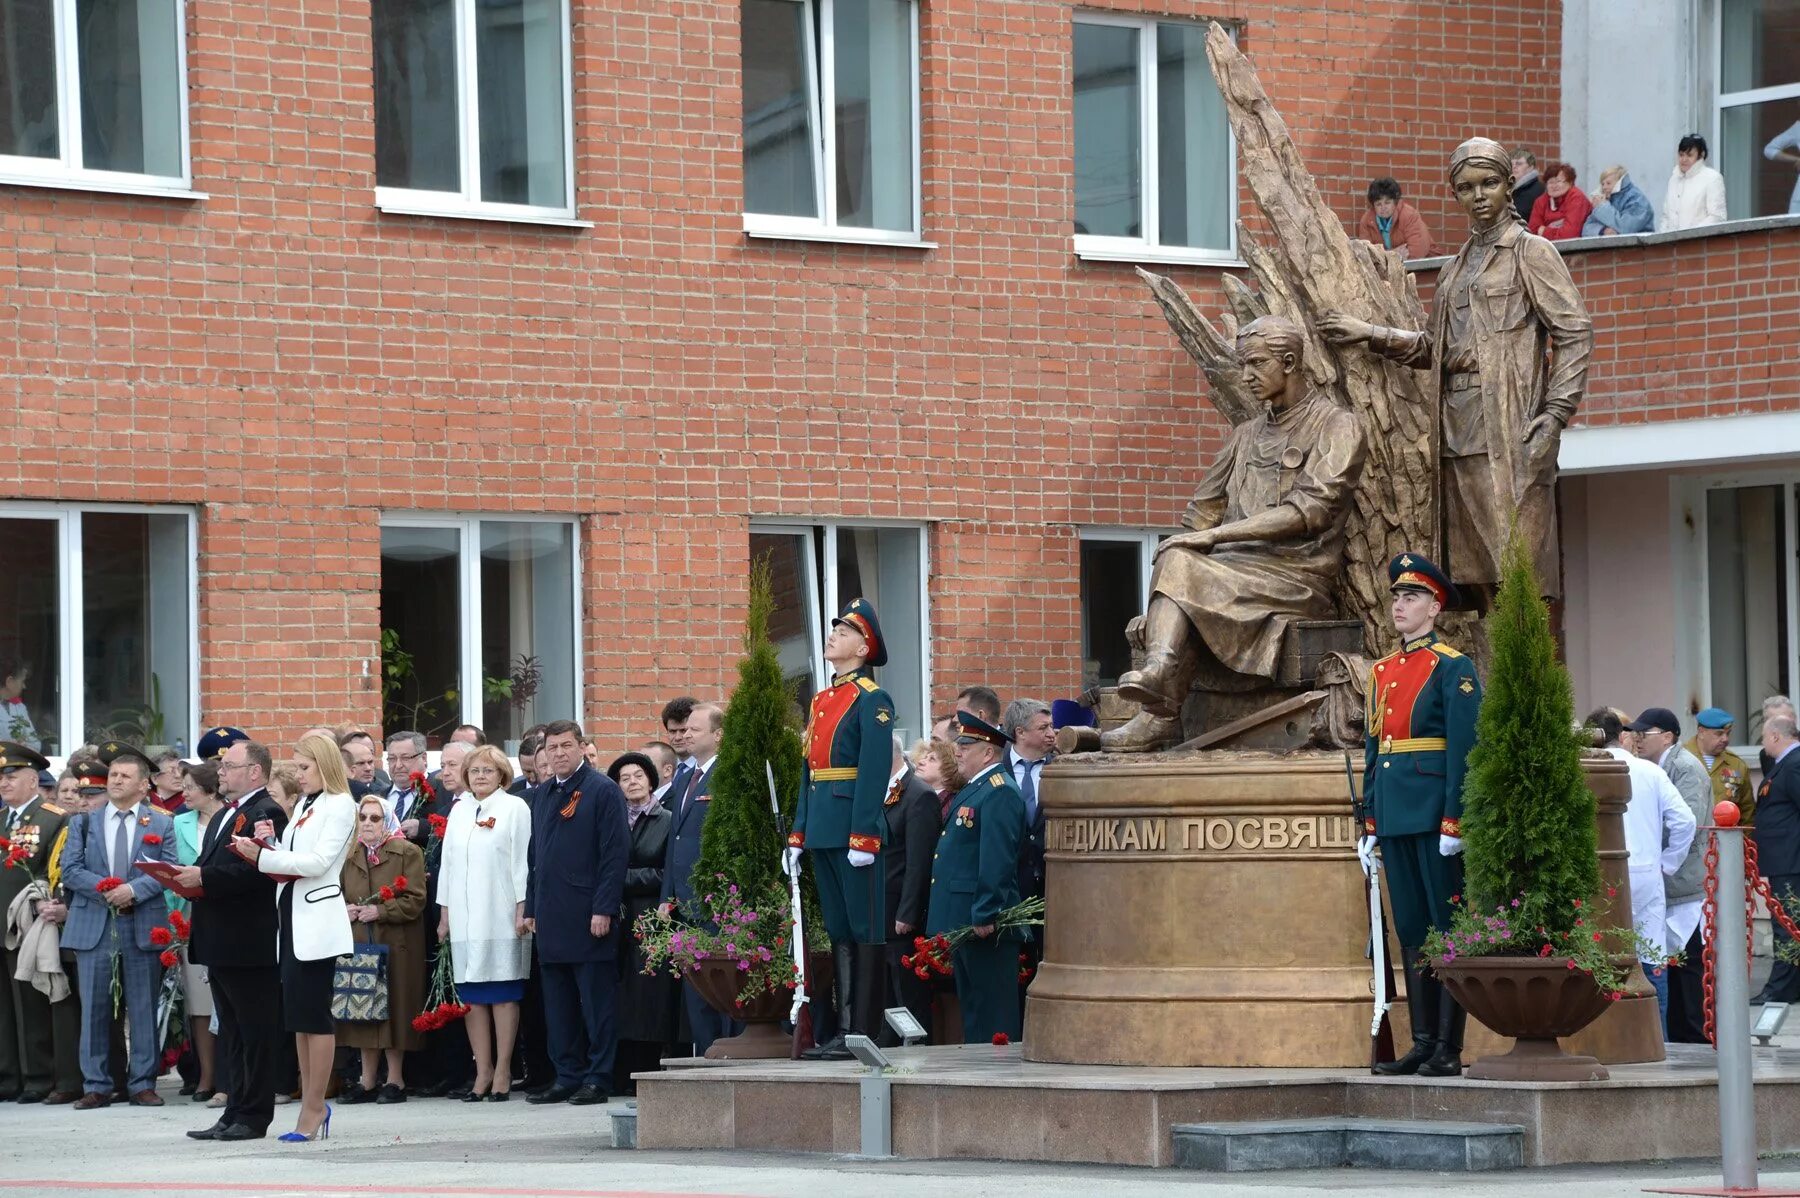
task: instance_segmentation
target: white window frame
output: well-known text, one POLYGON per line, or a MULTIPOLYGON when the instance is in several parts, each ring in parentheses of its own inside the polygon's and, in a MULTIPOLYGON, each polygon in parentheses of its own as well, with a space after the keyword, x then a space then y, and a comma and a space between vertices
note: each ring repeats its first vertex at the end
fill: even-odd
POLYGON ((188 87, 186 68, 186 3, 175 1, 177 59, 176 72, 178 98, 181 174, 170 176, 92 169, 81 166, 83 151, 79 77, 80 63, 78 39, 75 35, 75 0, 53 0, 59 157, 54 159, 0 154, 0 183, 61 189, 188 199, 206 199, 205 195, 191 191, 192 178, 188 87))
POLYGON ((1723 114, 1726 109, 1784 99, 1800 98, 1800 78, 1789 84, 1768 86, 1733 92, 1723 92, 1724 68, 1724 10, 1733 0, 1714 0, 1711 6, 1712 62, 1711 88, 1713 101, 1709 134, 1709 143, 1715 155, 1723 152, 1722 136, 1723 114))
MULTIPOLYGON (((1712 705, 1710 688, 1712 675, 1708 532, 1705 507, 1708 492, 1764 486, 1782 487, 1786 544, 1782 549, 1785 574, 1787 638, 1788 646, 1784 670, 1783 692, 1791 695, 1800 684, 1800 564, 1800 506, 1795 497, 1800 484, 1800 473, 1790 470, 1767 470, 1701 475, 1671 476, 1671 536, 1676 628, 1691 630, 1694 634, 1675 638, 1675 693, 1699 697, 1701 707, 1712 705)), ((1754 762, 1761 745, 1750 743, 1731 746, 1732 751, 1754 762)), ((1738 712, 1734 733, 1748 733, 1754 712, 1738 712)))
MULTIPOLYGON (((1158 16, 1136 16, 1076 10, 1070 27, 1071 64, 1073 59, 1073 25, 1082 24, 1128 28, 1138 31, 1141 230, 1144 234, 1136 238, 1078 233, 1072 235, 1075 255, 1083 260, 1156 263, 1244 265, 1238 254, 1239 177, 1238 150, 1234 131, 1227 121, 1231 185, 1228 191, 1230 210, 1228 216, 1229 246, 1222 249, 1167 246, 1160 243, 1160 168, 1157 132, 1157 66, 1155 29, 1160 25, 1196 25, 1195 21, 1175 20, 1158 16)), ((1073 120, 1073 81, 1071 76, 1069 95, 1073 120)), ((1073 178, 1070 174, 1070 205, 1073 210, 1073 178)), ((1237 29, 1226 25, 1227 32, 1236 40, 1237 29)))
POLYGON ((930 730, 932 667, 932 615, 929 599, 929 581, 932 571, 928 525, 922 522, 867 519, 817 520, 768 518, 751 520, 747 533, 802 536, 808 544, 805 564, 816 571, 823 566, 822 582, 813 611, 808 614, 809 633, 820 650, 811 661, 815 694, 830 684, 830 671, 822 656, 825 634, 837 614, 838 567, 837 534, 840 529, 879 529, 885 531, 915 531, 919 545, 918 599, 920 614, 920 708, 916 713, 896 712, 899 726, 930 730), (822 529, 823 563, 815 557, 816 537, 822 529), (908 719, 915 714, 919 721, 915 724, 908 719))
POLYGON ((919 25, 921 0, 911 0, 911 129, 912 229, 892 230, 839 225, 836 186, 837 144, 835 134, 835 0, 785 0, 803 8, 807 37, 808 102, 814 105, 815 133, 811 146, 815 189, 815 206, 821 217, 802 217, 749 212, 747 193, 742 226, 747 237, 936 248, 922 239, 923 211, 921 156, 921 62, 919 25), (816 39, 809 35, 815 27, 820 31, 816 39))
POLYGON ((522 205, 483 201, 480 197, 480 119, 475 17, 475 0, 455 0, 457 130, 462 189, 458 192, 375 186, 375 205, 388 214, 488 220, 588 228, 594 224, 576 218, 573 82, 572 0, 559 0, 562 49, 563 150, 565 183, 563 204, 551 206, 522 205))
POLYGON ((185 564, 190 601, 188 607, 188 668, 187 721, 185 726, 164 725, 171 744, 178 738, 191 747, 198 742, 201 706, 198 565, 198 542, 195 510, 182 506, 91 503, 73 504, 27 501, 0 502, 0 518, 50 521, 57 523, 59 670, 62 692, 58 701, 60 761, 86 740, 87 718, 83 647, 85 640, 85 601, 83 577, 82 518, 85 514, 178 515, 186 520, 187 550, 185 564))
MULTIPOLYGON (((458 534, 459 608, 461 619, 459 689, 462 716, 457 722, 483 726, 485 697, 481 685, 481 629, 480 526, 485 523, 566 524, 571 530, 571 608, 573 624, 573 693, 569 696, 571 717, 579 721, 584 711, 584 624, 581 520, 573 515, 520 513, 448 515, 441 513, 382 512, 380 527, 454 529, 458 534)), ((379 638, 375 648, 373 669, 380 674, 379 638)))
MULTIPOLYGON (((1135 527, 1103 526, 1084 526, 1078 529, 1080 542, 1130 543, 1139 545, 1139 612, 1147 611, 1151 594, 1151 581, 1154 571, 1156 549, 1160 543, 1181 530, 1158 530, 1135 527)), ((1087 614, 1083 602, 1081 614, 1083 642, 1080 647, 1085 671, 1087 614)), ((1079 589, 1080 560, 1077 556, 1077 580, 1079 589)))

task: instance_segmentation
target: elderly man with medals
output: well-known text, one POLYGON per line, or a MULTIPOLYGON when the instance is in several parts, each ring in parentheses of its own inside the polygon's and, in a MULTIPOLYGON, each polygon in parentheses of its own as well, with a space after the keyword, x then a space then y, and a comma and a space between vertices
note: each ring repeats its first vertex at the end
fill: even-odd
POLYGON ((876 1035, 881 1024, 887 996, 886 872, 881 855, 894 726, 894 702, 874 679, 871 668, 886 664, 888 656, 875 609, 866 599, 855 598, 832 623, 823 655, 835 672, 831 684, 812 698, 805 740, 800 793, 788 841, 790 862, 796 863, 802 849, 811 852, 823 918, 833 946, 838 1035, 826 1043, 801 1053, 807 1059, 850 1060, 846 1034, 876 1035))
POLYGON ((1367 732, 1363 786, 1364 829, 1357 849, 1366 871, 1385 870, 1406 981, 1413 1045, 1400 1059, 1376 1064, 1375 1072, 1388 1075, 1459 1076, 1466 1014, 1421 962, 1421 948, 1429 928, 1449 929, 1452 896, 1462 891, 1461 836, 1462 790, 1481 698, 1481 686, 1471 660, 1437 638, 1434 621, 1456 595, 1448 577, 1423 555, 1403 553, 1390 562, 1391 615, 1402 646, 1373 665, 1367 683, 1367 732))

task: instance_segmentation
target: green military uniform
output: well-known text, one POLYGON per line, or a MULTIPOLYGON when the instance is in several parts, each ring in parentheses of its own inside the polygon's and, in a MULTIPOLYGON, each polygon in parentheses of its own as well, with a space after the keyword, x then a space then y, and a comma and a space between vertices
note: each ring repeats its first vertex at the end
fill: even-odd
MULTIPOLYGON (((1001 759, 976 775, 955 795, 935 854, 926 929, 929 936, 994 923, 1001 913, 1021 902, 1017 868, 1025 832, 1025 803, 1001 759)), ((954 954, 953 967, 966 1044, 987 1042, 1000 1032, 1015 1040, 1021 1035, 1018 941, 1013 935, 966 939, 954 954)), ((959 741, 980 740, 1004 746, 1011 738, 968 712, 958 712, 959 741)))
POLYGON ((834 623, 846 623, 863 636, 871 651, 862 668, 839 675, 812 699, 805 739, 802 779, 788 846, 807 850, 812 858, 822 914, 833 948, 840 1036, 812 1052, 815 1057, 848 1059, 840 1038, 844 1029, 872 1036, 878 1032, 887 998, 885 865, 880 852, 886 821, 884 806, 893 758, 894 704, 867 667, 885 664, 887 657, 874 607, 860 597, 851 601, 834 623), (858 866, 850 864, 851 852, 870 854, 874 861, 858 866))
MULTIPOLYGON (((40 1101, 52 1092, 79 1094, 82 1089, 80 1074, 57 1069, 53 1028, 59 1023, 78 1030, 79 1010, 71 994, 54 1004, 30 982, 15 980, 20 955, 16 947, 0 951, 4 974, 0 979, 0 1099, 15 1097, 22 1101, 40 1101)), ((19 808, 0 808, 0 837, 6 838, 3 853, 16 859, 12 867, 0 869, 0 923, 10 930, 12 905, 33 880, 47 893, 58 846, 71 815, 55 804, 35 797, 19 808)), ((27 768, 34 776, 49 763, 36 751, 14 742, 0 742, 0 772, 27 768)), ((28 916, 18 920, 21 930, 32 921, 28 916)))
MULTIPOLYGON (((1428 930, 1449 928, 1452 896, 1462 891, 1460 844, 1463 784, 1481 697, 1481 685, 1470 660, 1427 629, 1372 666, 1367 684, 1365 767, 1363 782, 1364 834, 1378 839, 1395 928, 1408 981, 1409 1010, 1413 1018, 1414 1050, 1381 1071, 1411 1073, 1429 1061, 1456 1059, 1459 1073, 1463 1014, 1441 985, 1417 963, 1428 930)), ((1420 555, 1401 554, 1390 565, 1391 590, 1424 590, 1446 604, 1454 590, 1438 568, 1420 555)))

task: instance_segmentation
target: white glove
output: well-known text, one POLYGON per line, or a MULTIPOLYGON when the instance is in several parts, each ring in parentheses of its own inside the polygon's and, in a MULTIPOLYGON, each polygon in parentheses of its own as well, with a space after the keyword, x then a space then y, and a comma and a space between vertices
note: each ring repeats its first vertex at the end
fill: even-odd
POLYGON ((802 855, 804 851, 801 847, 790 846, 785 849, 785 858, 784 865, 787 873, 792 876, 798 872, 802 855))
POLYGON ((1357 845, 1357 854, 1365 875, 1371 877, 1381 869, 1381 862, 1375 851, 1378 844, 1378 838, 1371 834, 1359 838, 1357 845))
POLYGON ((848 849, 847 856, 849 865, 855 868, 863 868, 873 864, 876 858, 874 854, 854 849, 848 849))
POLYGON ((1447 835, 1440 835, 1439 855, 1447 857, 1460 854, 1463 850, 1463 843, 1460 838, 1447 835))

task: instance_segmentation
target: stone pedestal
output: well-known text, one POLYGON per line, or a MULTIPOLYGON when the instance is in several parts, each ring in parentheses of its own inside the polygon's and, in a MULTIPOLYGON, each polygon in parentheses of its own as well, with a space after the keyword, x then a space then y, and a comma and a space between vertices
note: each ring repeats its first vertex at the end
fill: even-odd
MULTIPOLYGON (((1044 959, 1028 993, 1024 1042, 1027 1060, 1087 1064, 1294 1067, 1367 1066, 1371 1009, 1366 893, 1354 850, 1356 837, 1343 753, 1212 752, 1064 758, 1046 769, 1040 795, 1046 812, 1047 920, 1044 959)), ((1664 1052, 1653 993, 1640 977, 1630 995, 1565 1047, 1610 1063, 1661 1060, 1664 1052)), ((1630 781, 1623 765, 1601 755, 1585 763, 1598 799, 1599 844, 1604 880, 1618 891, 1607 924, 1631 925, 1622 818, 1630 781)), ((1510 1046, 1471 1022, 1465 1060, 1510 1046)), ((1402 1051, 1410 1038, 1403 994, 1392 1008, 1393 1034, 1402 1051)), ((1360 755, 1352 755, 1353 770, 1360 785, 1360 755)), ((1390 936, 1389 961, 1399 959, 1390 936)))

